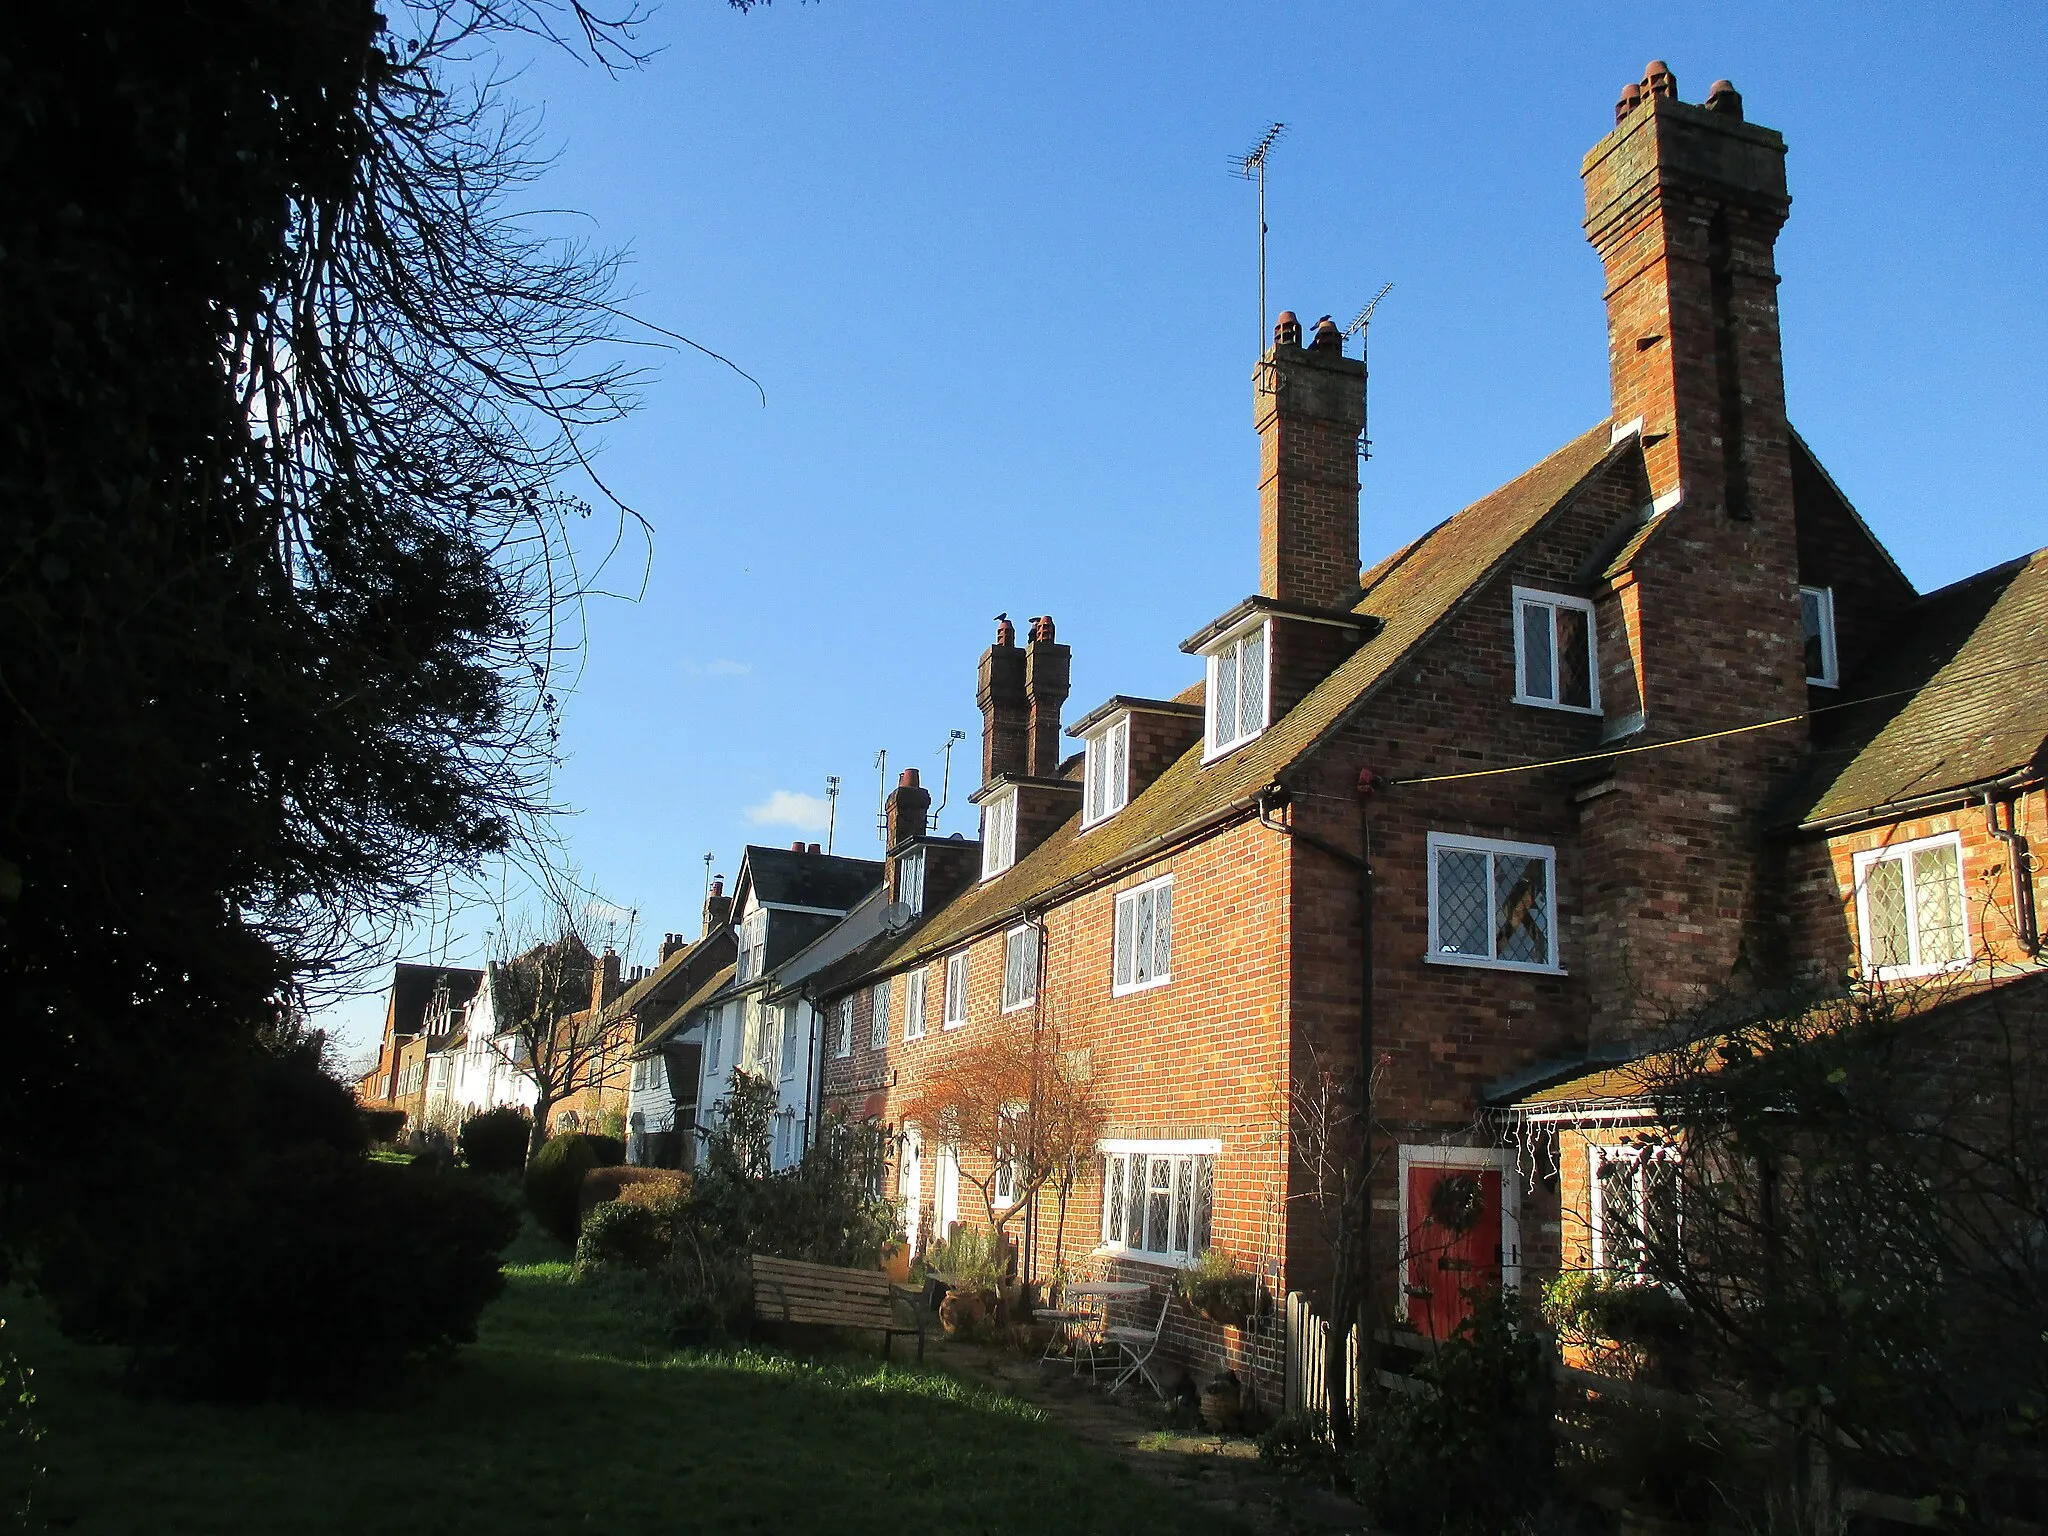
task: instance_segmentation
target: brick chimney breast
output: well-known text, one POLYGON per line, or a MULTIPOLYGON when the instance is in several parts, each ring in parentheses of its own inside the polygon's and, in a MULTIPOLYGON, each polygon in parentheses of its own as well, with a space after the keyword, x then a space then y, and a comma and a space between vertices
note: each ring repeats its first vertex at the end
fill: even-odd
POLYGON ((1061 718, 1063 706, 1070 692, 1071 647, 1055 642, 1053 619, 1048 615, 1034 618, 1025 657, 1025 689, 1029 715, 1026 772, 1031 777, 1051 778, 1057 775, 1061 756, 1061 718))
POLYGON ((621 992, 621 957, 609 944, 604 951, 599 965, 595 968, 590 1008, 593 1013, 599 1011, 621 992))
POLYGON ((732 900, 723 893, 723 876, 716 876, 712 880, 705 903, 703 917, 703 931, 707 935, 730 922, 732 907, 732 900))
POLYGON ((898 786, 890 792, 886 804, 886 831, 887 847, 892 850, 911 840, 925 836, 931 799, 929 792, 921 786, 919 773, 916 768, 905 768, 900 775, 898 786))
POLYGON ((1260 594, 1320 608, 1350 609, 1359 598, 1359 493, 1357 441, 1364 419, 1365 364, 1342 356, 1342 338, 1333 321, 1318 322, 1312 346, 1301 345, 1301 326, 1291 311, 1283 311, 1274 344, 1254 371, 1254 418, 1261 441, 1260 532, 1260 594))

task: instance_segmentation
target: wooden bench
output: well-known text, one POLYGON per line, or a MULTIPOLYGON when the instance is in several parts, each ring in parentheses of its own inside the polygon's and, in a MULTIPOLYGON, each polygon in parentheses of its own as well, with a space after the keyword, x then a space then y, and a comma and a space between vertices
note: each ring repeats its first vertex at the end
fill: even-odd
POLYGON ((756 1316, 786 1323, 813 1324, 879 1332, 884 1336, 886 1358, 896 1334, 916 1335, 918 1360, 923 1360, 926 1330, 921 1310, 880 1271, 865 1271, 755 1254, 750 1256, 756 1316))

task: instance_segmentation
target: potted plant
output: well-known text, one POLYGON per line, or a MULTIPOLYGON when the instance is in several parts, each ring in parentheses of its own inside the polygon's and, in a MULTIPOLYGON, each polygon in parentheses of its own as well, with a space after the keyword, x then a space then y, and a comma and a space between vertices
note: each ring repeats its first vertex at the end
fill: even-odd
POLYGON ((892 1283, 900 1285, 909 1284, 912 1256, 907 1242, 900 1234, 881 1245, 880 1254, 880 1266, 892 1283))
POLYGON ((1211 1378, 1198 1395, 1202 1419, 1211 1429, 1220 1434, 1234 1434, 1241 1428, 1243 1421, 1243 1397, 1241 1385, 1234 1372, 1226 1370, 1211 1378))
POLYGON ((1176 1278, 1176 1290, 1187 1304, 1207 1320, 1227 1326, 1242 1327, 1256 1312, 1262 1292, 1256 1276, 1236 1267, 1229 1255, 1215 1248, 1208 1248, 1200 1254, 1194 1267, 1181 1271, 1176 1278))

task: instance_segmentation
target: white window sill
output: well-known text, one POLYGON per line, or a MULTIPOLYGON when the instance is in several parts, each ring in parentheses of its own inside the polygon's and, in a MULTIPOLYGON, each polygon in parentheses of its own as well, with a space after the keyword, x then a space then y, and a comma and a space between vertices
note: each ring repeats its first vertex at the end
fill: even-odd
POLYGON ((1879 967, 1867 973, 1870 979, 1878 981, 1921 979, 1969 969, 1972 963, 1971 959, 1966 958, 1957 961, 1940 964, 1879 967))
POLYGON ((1258 731, 1238 738, 1225 745, 1211 749, 1206 748, 1200 764, 1206 766, 1220 760, 1256 740, 1264 733, 1265 726, 1258 731))
POLYGON ((1518 705, 1555 711, 1597 717, 1603 715, 1603 710, 1598 706, 1578 706, 1551 700, 1525 696, 1518 693, 1513 697, 1513 702, 1518 705))
POLYGON ((904 1038, 905 1043, 911 1043, 925 1038, 925 1031, 919 1030, 915 1032, 906 1031, 904 1038))
POLYGON ((1099 1244, 1089 1257, 1099 1259, 1112 1259, 1171 1270, 1191 1269, 1198 1263, 1198 1255, 1183 1256, 1157 1253, 1108 1244, 1099 1244))
POLYGON ((949 1031, 961 1028, 966 1024, 967 1020, 963 1018, 944 1021, 942 1025, 942 1030, 949 1031))
POLYGON ((1173 977, 1169 974, 1152 978, 1144 982, 1117 985, 1113 984, 1113 997, 1122 997, 1151 990, 1171 984, 1173 977))
POLYGON ((1426 952, 1422 958, 1426 963, 1449 966, 1560 976, 1568 973, 1560 965, 1509 961, 1461 954, 1426 952))
POLYGON ((1036 1002, 1035 995, 1015 1003, 1005 1004, 1000 1011, 1005 1015, 1024 1011, 1030 1009, 1036 1002))
POLYGON ((1084 833, 1102 825, 1113 819, 1124 807, 1120 806, 1105 812, 1100 816, 1093 819, 1088 819, 1084 816, 1080 830, 1084 833))

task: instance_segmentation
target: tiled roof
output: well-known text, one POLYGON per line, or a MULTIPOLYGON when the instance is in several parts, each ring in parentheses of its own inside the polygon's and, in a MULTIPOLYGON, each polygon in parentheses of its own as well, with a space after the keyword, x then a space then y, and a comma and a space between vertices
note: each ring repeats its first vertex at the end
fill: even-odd
POLYGON ((609 1023, 636 1012, 648 1004, 658 1008, 668 1000, 661 994, 673 990, 673 978, 698 956, 705 946, 730 931, 722 927, 674 951, 648 974, 632 984, 603 1010, 603 1019, 609 1023))
POLYGON ((644 1036, 632 1052, 634 1056, 648 1055, 681 1029, 690 1014, 732 981, 737 965, 729 964, 708 979, 644 1036))
POLYGON ((846 911, 883 880, 884 865, 880 862, 750 844, 743 855, 756 897, 765 903, 846 911))
POLYGON ((484 972, 478 969, 400 962, 394 966, 392 991, 388 1014, 393 1035, 416 1035, 422 1027, 425 1014, 437 986, 444 976, 448 983, 451 1006, 459 1009, 473 998, 482 982, 484 972))
MULTIPOLYGON (((1205 766, 1197 742, 1119 813, 1082 832, 1078 813, 1006 872, 963 893, 869 968, 892 970, 951 946, 1058 888, 1212 819, 1247 813, 1252 797, 1344 723, 1350 714, 1536 527, 1613 454, 1633 450, 1632 439, 1616 448, 1604 421, 1512 481, 1366 572, 1355 610, 1379 618, 1385 625, 1282 718, 1248 744, 1205 766)), ((1201 702, 1200 684, 1177 695, 1178 702, 1201 702)))
POLYGON ((1802 825, 1833 822, 1882 807, 1977 784, 2032 766, 2048 768, 2048 550, 2041 550, 1924 597, 1894 626, 1891 638, 1845 688, 1846 702, 1870 701, 1818 717, 1814 759, 1784 804, 1779 821, 1802 825))

